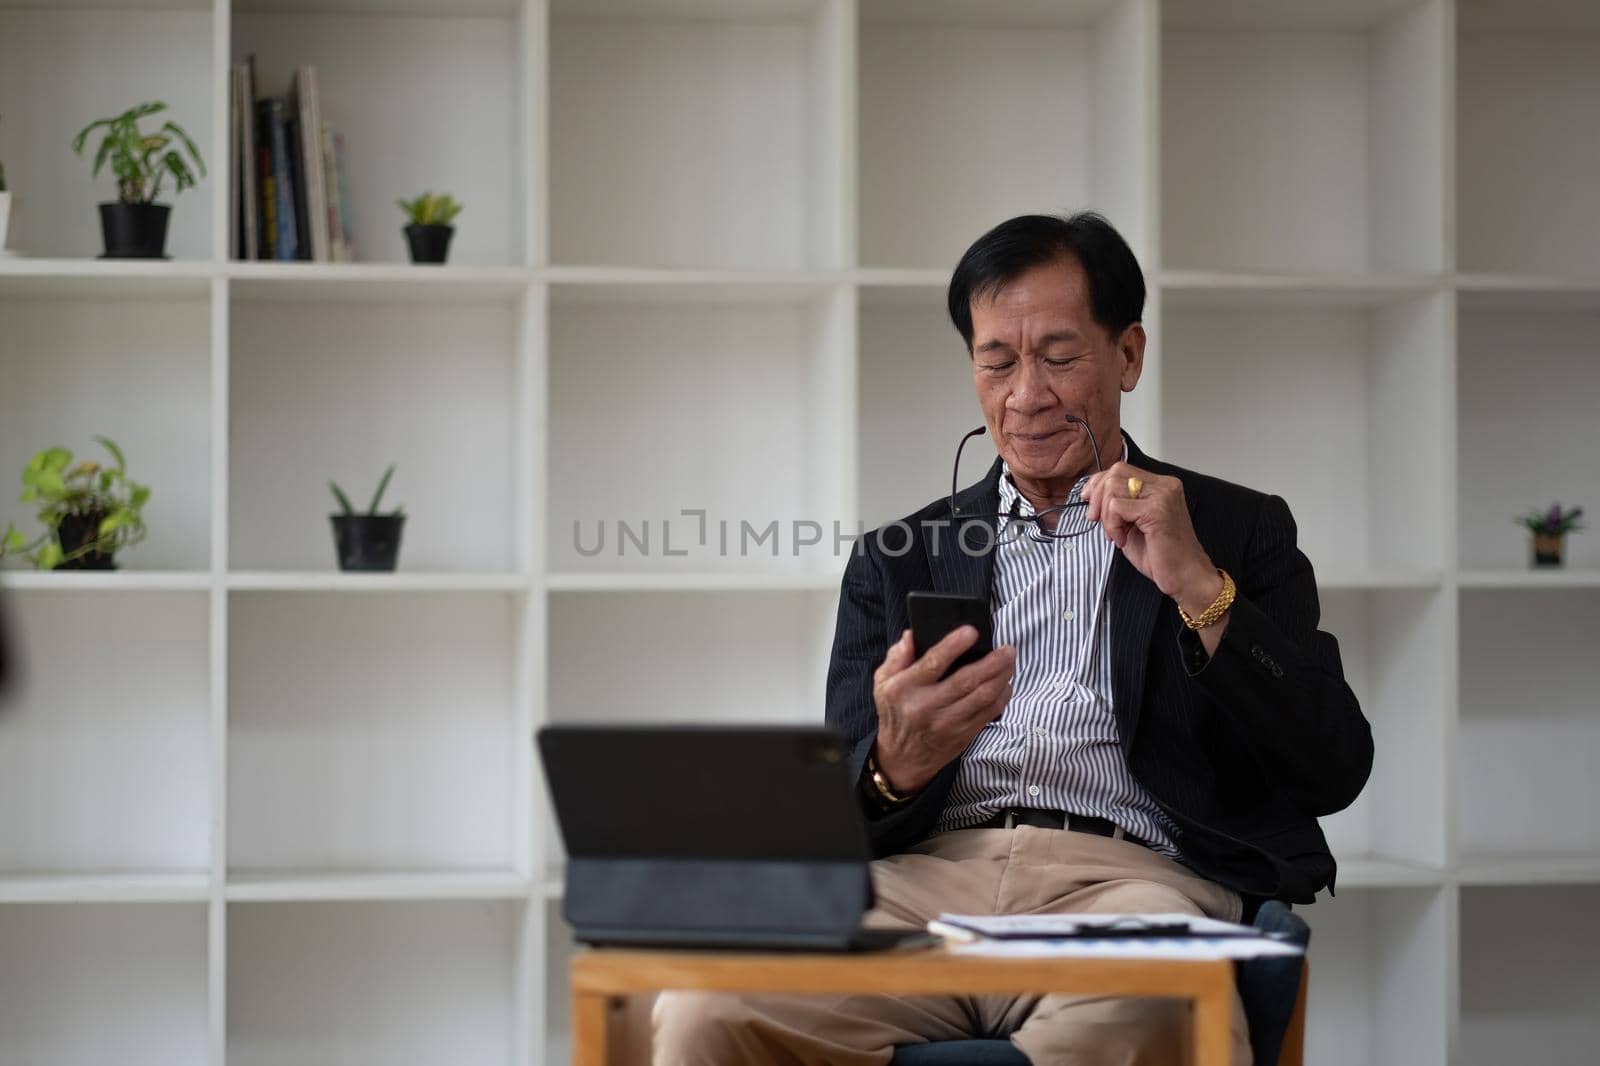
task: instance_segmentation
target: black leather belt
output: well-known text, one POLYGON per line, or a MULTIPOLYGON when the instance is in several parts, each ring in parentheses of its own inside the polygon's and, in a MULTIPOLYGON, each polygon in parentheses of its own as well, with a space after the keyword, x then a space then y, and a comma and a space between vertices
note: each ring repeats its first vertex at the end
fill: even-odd
POLYGON ((1147 846, 1144 841, 1122 830, 1116 823, 1104 818, 1074 814, 1062 811, 1025 808, 1006 808, 999 811, 991 818, 978 824, 973 828, 1011 828, 1023 825, 1027 826, 1090 833, 1098 836, 1124 839, 1142 846, 1147 846))

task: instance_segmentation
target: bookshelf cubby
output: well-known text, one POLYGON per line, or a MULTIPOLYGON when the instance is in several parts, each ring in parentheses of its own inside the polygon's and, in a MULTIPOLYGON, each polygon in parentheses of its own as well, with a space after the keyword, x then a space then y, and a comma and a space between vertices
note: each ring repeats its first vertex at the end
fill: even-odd
POLYGON ((525 113, 518 90, 518 38, 508 4, 478 12, 460 5, 368 4, 323 13, 310 4, 246 3, 232 15, 231 63, 255 56, 258 92, 283 96, 299 63, 315 65, 325 121, 345 137, 348 193, 357 206, 353 226, 359 258, 401 262, 407 255, 401 228, 404 218, 394 202, 427 191, 449 191, 466 206, 450 250, 451 262, 463 265, 505 265, 524 261, 525 113))
POLYGON ((154 875, 169 878, 204 874, 211 862, 206 820, 211 804, 207 769, 208 714, 207 603, 204 593, 171 591, 85 592, 40 589, 8 594, 7 609, 18 630, 18 653, 27 667, 0 733, 0 789, 6 808, 19 814, 0 826, 4 871, 0 878, 154 875))
POLYGON ((518 569, 511 481, 519 413, 515 399, 517 315, 515 307, 435 302, 375 306, 350 300, 308 307, 304 301, 242 300, 230 308, 230 564, 248 570, 322 570, 334 565, 334 543, 327 516, 340 509, 326 482, 337 481, 357 508, 366 509, 388 464, 397 466, 384 500, 385 509, 402 506, 407 514, 399 557, 406 569, 499 574, 518 569), (285 514, 306 515, 306 521, 284 522, 285 514))
POLYGON ((229 603, 229 864, 234 873, 305 871, 512 871, 514 864, 513 827, 520 822, 510 801, 522 747, 511 708, 515 605, 506 593, 440 592, 398 597, 274 591, 234 593, 229 603), (394 648, 418 640, 423 646, 400 662, 391 658, 394 648))
POLYGON ((355 902, 243 903, 230 908, 228 929, 230 952, 228 1029, 234 1062, 267 1066, 288 1058, 331 1057, 331 1050, 366 1060, 396 1060, 439 1066, 460 1061, 506 1061, 527 1036, 518 1030, 513 992, 522 903, 475 901, 431 902, 355 902))
POLYGON ((202 571, 210 568, 211 481, 207 475, 212 427, 209 405, 211 382, 210 299, 205 285, 163 285, 125 296, 99 283, 76 293, 62 276, 43 289, 0 281, 0 362, 5 368, 5 388, 0 393, 0 447, 10 464, 0 502, 0 527, 9 521, 26 530, 34 529, 32 507, 19 501, 16 476, 31 456, 46 447, 66 447, 78 460, 109 461, 111 457, 93 437, 104 436, 119 444, 128 459, 128 477, 151 486, 159 511, 147 543, 140 546, 141 565, 154 569, 202 571))
MULTIPOLYGON (((1367 794, 1325 824, 1342 866, 1337 896, 1314 905, 1309 1062, 1460 1066, 1536 1045, 1575 1065, 1595 1040, 1583 936, 1600 887, 1590 768, 1600 737, 1581 638, 1600 624, 1600 540, 1575 535, 1564 570, 1532 572, 1515 514, 1553 500, 1599 506, 1594 468, 1600 292, 1592 129, 1600 112, 1600 17, 1578 0, 592 0, 0 0, 0 150, 15 197, 10 257, 0 258, 0 478, 52 443, 90 454, 96 432, 125 445, 134 477, 153 485, 149 539, 108 574, 0 573, 29 669, 0 723, 0 870, 0 986, 0 1059, 87 1066, 129 1047, 182 1066, 394 1059, 468 1066, 535 1066, 567 1055, 560 848, 530 740, 540 723, 818 720, 846 533, 893 519, 946 492, 955 442, 981 419, 943 294, 955 257, 985 227, 1018 211, 1103 210, 1126 233, 1147 270, 1149 357, 1125 422, 1147 452, 1285 495, 1379 747, 1367 794), (315 63, 327 116, 347 139, 356 263, 239 262, 228 258, 228 67, 252 53, 265 91, 281 92, 295 63, 315 63), (94 204, 110 190, 68 146, 88 119, 155 97, 198 138, 211 175, 176 201, 167 262, 103 261, 94 204), (327 479, 364 501, 389 461, 409 519, 397 574, 335 571, 327 479), (409 265, 394 199, 447 188, 466 203, 448 266, 409 265), (711 521, 780 522, 780 551, 665 553, 660 523, 674 519, 674 550, 700 507, 711 521), (649 553, 578 552, 572 524, 652 523, 649 553), (794 521, 820 523, 823 543, 792 554, 794 521), (1576 930, 1521 939, 1528 913, 1576 930)), ((982 439, 968 447, 963 483, 993 458, 982 439)), ((31 516, 5 494, 0 523, 31 516)))
POLYGON ((1447 137, 1446 4, 1393 2, 1299 4, 1204 1, 1166 4, 1161 47, 1161 214, 1164 263, 1179 268, 1340 274, 1390 270, 1435 271, 1444 266, 1443 150, 1447 137))
POLYGON ((74 904, 32 903, 0 907, 0 973, 9 992, 0 1008, 0 1055, 11 1061, 51 1060, 81 1062, 112 1060, 195 1064, 207 1061, 207 916, 205 903, 99 903, 74 904))
POLYGON ((210 172, 196 188, 171 199, 169 180, 163 202, 174 203, 166 250, 176 261, 205 259, 211 255, 215 219, 211 199, 227 189, 215 130, 228 113, 227 97, 216 98, 213 40, 219 15, 209 0, 135 0, 119 3, 0 3, 0 100, 7 102, 0 121, 0 155, 14 199, 8 247, 35 257, 91 257, 103 250, 96 202, 115 198, 115 180, 108 167, 93 179, 94 138, 81 158, 70 147, 77 133, 90 122, 150 100, 168 103, 168 111, 156 118, 174 120, 193 137, 210 172))
POLYGON ((1475 887, 1461 890, 1461 1030, 1459 1060, 1465 1066, 1488 1066, 1518 1054, 1529 1032, 1538 1032, 1542 1060, 1572 1066, 1589 1061, 1600 1032, 1594 1012, 1588 1008, 1600 993, 1600 978, 1588 949, 1600 938, 1595 908, 1600 892, 1592 884, 1580 886, 1528 887, 1475 887))
POLYGON ((1166 298, 1162 381, 1164 444, 1198 469, 1284 496, 1295 514, 1301 544, 1325 578, 1379 572, 1440 572, 1442 561, 1446 408, 1441 396, 1447 379, 1443 340, 1449 327, 1448 297, 1429 294, 1368 307, 1322 306, 1308 298, 1296 305, 1189 305, 1189 299, 1166 298), (1392 518, 1400 505, 1410 512, 1402 528, 1392 518), (1250 412, 1247 418, 1218 417, 1232 408, 1250 412), (1405 480, 1391 472, 1403 461, 1405 480), (1296 404, 1278 401, 1296 393, 1296 404))
POLYGON ((837 161, 843 156, 839 32, 829 24, 847 5, 835 2, 708 5, 661 3, 588 4, 555 2, 549 27, 549 204, 551 260, 558 264, 742 269, 816 269, 843 266, 838 229, 840 185, 837 161), (705 17, 720 7, 727 17, 705 17))

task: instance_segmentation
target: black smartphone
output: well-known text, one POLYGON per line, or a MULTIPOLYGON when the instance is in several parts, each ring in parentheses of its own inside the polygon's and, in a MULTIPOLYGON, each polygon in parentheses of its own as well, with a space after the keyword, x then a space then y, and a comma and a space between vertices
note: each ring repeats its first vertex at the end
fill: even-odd
POLYGON ((907 608, 911 623, 915 654, 919 657, 960 625, 970 624, 978 630, 978 640, 953 663, 944 676, 984 657, 993 648, 992 614, 987 599, 975 596, 919 591, 907 593, 907 608))

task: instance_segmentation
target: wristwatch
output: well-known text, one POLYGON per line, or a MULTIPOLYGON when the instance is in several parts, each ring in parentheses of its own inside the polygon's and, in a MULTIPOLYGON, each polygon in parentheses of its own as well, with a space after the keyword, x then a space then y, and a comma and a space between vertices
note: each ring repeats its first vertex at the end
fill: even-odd
POLYGON ((886 813, 904 806, 912 800, 913 796, 896 792, 892 787, 871 753, 869 752, 861 777, 861 788, 871 810, 881 813, 886 813))

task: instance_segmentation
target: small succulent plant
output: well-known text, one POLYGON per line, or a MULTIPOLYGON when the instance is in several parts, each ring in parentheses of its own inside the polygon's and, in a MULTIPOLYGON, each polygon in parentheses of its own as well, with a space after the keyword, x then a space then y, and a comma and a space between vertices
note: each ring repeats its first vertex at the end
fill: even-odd
POLYGON ((435 195, 430 192, 425 192, 412 201, 398 200, 398 205, 408 216, 412 224, 421 225, 450 225, 465 207, 448 194, 435 195))
MULTIPOLYGON (((378 509, 396 467, 395 464, 391 464, 384 473, 366 513, 366 517, 377 517, 380 513, 378 509)), ((342 515, 353 516, 357 514, 345 492, 334 482, 330 480, 329 487, 342 509, 342 515)), ((388 513, 394 517, 403 513, 403 504, 388 513)))
POLYGON ((1519 517, 1516 521, 1537 535, 1554 536, 1580 531, 1584 528, 1580 521, 1583 511, 1582 506, 1564 510, 1558 502, 1543 511, 1531 511, 1519 517))

